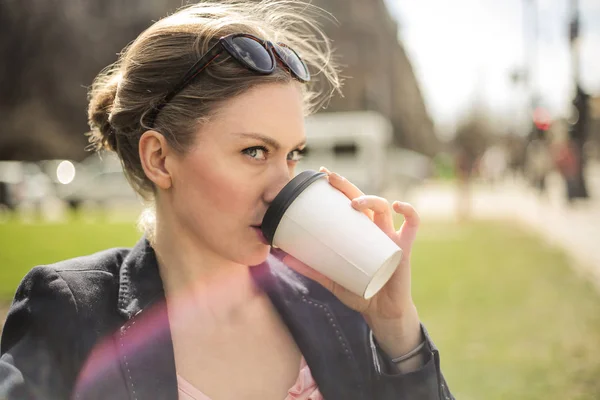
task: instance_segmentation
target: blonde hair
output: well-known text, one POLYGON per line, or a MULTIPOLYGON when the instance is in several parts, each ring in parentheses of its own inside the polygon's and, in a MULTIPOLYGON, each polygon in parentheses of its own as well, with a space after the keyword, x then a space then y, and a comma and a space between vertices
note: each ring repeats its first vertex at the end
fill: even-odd
POLYGON ((88 134, 91 147, 96 150, 111 150, 116 152, 121 160, 125 174, 133 188, 146 200, 153 200, 153 184, 144 174, 138 154, 139 139, 146 130, 152 129, 160 132, 177 151, 184 152, 193 141, 193 134, 224 102, 260 84, 292 81, 291 75, 280 67, 272 75, 260 75, 247 69, 229 57, 212 64, 190 84, 170 101, 160 112, 152 127, 147 126, 147 115, 219 37, 234 33, 248 33, 273 42, 283 42, 295 49, 307 65, 314 79, 303 87, 307 115, 322 105, 342 86, 332 56, 331 44, 319 27, 318 18, 326 15, 318 7, 298 1, 263 1, 259 2, 230 0, 215 2, 204 2, 186 7, 152 25, 121 53, 117 61, 103 70, 95 79, 89 93, 88 119, 91 130, 88 134))

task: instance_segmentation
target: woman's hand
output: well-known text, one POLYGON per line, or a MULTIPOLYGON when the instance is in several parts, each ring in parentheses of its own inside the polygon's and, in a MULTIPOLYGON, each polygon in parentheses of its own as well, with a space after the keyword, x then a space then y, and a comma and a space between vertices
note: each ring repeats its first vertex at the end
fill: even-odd
POLYGON ((391 205, 386 199, 375 196, 365 195, 353 184, 341 176, 322 167, 320 171, 326 173, 330 184, 343 193, 352 201, 352 205, 355 209, 363 212, 389 237, 403 250, 403 257, 395 272, 383 288, 374 296, 367 300, 349 291, 322 274, 289 255, 284 256, 283 262, 298 272, 318 282, 330 291, 347 306, 361 313, 371 328, 382 348, 392 357, 397 357, 408 352, 418 345, 422 341, 419 319, 411 295, 411 274, 410 259, 412 246, 419 226, 419 216, 413 207, 409 204, 396 201, 391 205), (405 220, 400 229, 395 231, 392 211, 403 215, 405 220))

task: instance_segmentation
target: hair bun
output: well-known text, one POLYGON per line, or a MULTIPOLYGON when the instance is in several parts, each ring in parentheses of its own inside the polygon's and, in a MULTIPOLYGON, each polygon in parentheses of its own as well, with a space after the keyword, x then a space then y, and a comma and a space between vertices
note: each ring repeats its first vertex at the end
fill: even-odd
POLYGON ((109 121, 112 110, 114 105, 117 92, 117 88, 120 80, 120 74, 116 74, 112 76, 108 76, 104 82, 99 82, 95 83, 90 92, 88 112, 88 123, 91 129, 89 141, 92 146, 95 150, 107 150, 116 151, 117 145, 116 131, 109 121))

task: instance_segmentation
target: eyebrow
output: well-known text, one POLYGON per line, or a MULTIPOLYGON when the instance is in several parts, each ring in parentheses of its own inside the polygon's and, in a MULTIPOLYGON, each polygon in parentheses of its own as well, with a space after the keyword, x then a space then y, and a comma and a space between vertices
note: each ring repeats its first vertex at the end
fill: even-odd
MULTIPOLYGON (((235 134, 239 137, 248 138, 259 140, 268 145, 272 147, 276 150, 280 150, 281 146, 276 140, 268 136, 256 133, 239 133, 235 134)), ((306 144, 306 138, 303 141, 293 148, 298 148, 306 144)))

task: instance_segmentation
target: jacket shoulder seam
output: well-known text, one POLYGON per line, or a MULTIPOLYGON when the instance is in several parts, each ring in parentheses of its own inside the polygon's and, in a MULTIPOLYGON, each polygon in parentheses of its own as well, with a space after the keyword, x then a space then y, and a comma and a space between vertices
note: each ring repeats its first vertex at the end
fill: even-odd
POLYGON ((68 290, 75 306, 75 310, 77 315, 79 315, 79 307, 77 302, 77 298, 75 297, 74 293, 67 280, 63 278, 62 273, 63 271, 62 271, 54 269, 53 270, 61 280, 64 284, 68 290))
POLYGON ((82 269, 67 269, 61 270, 63 269, 57 269, 56 271, 61 274, 63 273, 74 272, 87 272, 104 273, 109 275, 114 276, 115 274, 108 271, 97 269, 86 269, 80 268, 82 269))

